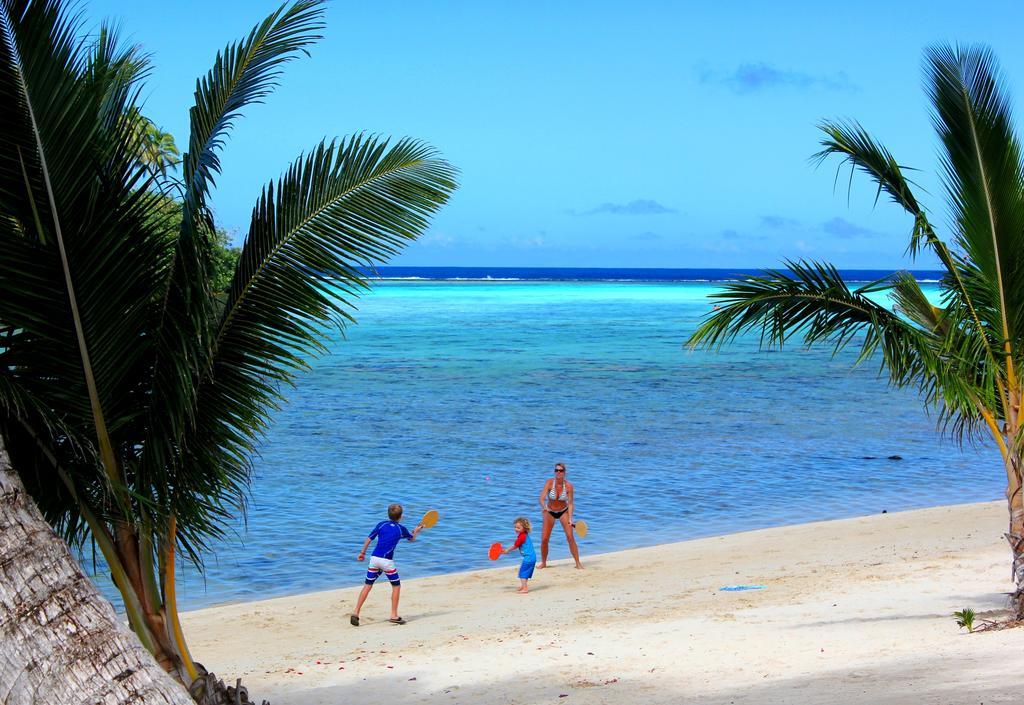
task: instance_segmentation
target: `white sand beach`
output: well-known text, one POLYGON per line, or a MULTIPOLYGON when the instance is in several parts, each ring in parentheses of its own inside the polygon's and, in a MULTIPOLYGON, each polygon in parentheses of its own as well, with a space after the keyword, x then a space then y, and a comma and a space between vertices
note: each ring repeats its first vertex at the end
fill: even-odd
POLYGON ((971 606, 981 619, 1004 615, 1004 590, 1011 590, 1008 550, 1002 535, 1006 525, 1005 503, 990 502, 769 529, 594 556, 584 555, 586 570, 578 571, 564 561, 536 574, 529 596, 515 595, 517 558, 504 558, 496 569, 403 580, 402 627, 387 623, 388 585, 377 586, 363 611, 362 627, 354 628, 347 621, 359 587, 200 610, 183 615, 195 658, 226 678, 241 676, 255 699, 268 698, 273 705, 308 705, 361 702, 414 703, 678 703, 771 705, 784 703, 989 704, 1024 702, 1024 674, 1016 663, 1024 647, 1024 628, 971 634, 957 628, 951 612, 971 606), (722 592, 718 588, 732 584, 763 584, 764 591, 722 592))

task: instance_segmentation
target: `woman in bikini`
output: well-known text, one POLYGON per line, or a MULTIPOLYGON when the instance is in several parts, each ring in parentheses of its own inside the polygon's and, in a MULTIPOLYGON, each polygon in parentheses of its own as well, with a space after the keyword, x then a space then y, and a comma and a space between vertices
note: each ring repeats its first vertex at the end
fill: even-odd
POLYGON ((539 499, 543 512, 543 522, 541 542, 541 562, 538 568, 546 568, 550 536, 556 522, 560 522, 566 536, 570 551, 575 561, 577 569, 582 569, 577 544, 573 533, 574 491, 573 485, 565 480, 566 466, 562 463, 556 463, 554 470, 554 477, 546 481, 539 499))

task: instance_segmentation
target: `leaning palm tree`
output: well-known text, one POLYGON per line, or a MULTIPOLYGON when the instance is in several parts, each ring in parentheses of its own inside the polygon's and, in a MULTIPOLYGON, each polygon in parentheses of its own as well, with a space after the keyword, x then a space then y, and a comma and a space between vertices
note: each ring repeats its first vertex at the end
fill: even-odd
POLYGON ((0 430, 18 474, 49 522, 73 545, 88 540, 99 550, 121 595, 131 629, 164 667, 188 685, 201 675, 189 654, 176 609, 175 569, 182 557, 197 562, 243 508, 255 448, 293 377, 323 350, 327 330, 352 322, 353 299, 369 287, 360 267, 385 260, 421 234, 455 187, 454 170, 429 147, 409 138, 394 142, 364 135, 318 144, 265 186, 257 202, 232 281, 224 294, 216 296, 211 283, 214 225, 209 200, 227 135, 246 106, 266 100, 286 63, 307 52, 323 28, 323 0, 297 0, 276 10, 241 40, 220 51, 210 72, 197 82, 180 182, 148 164, 146 131, 139 129, 139 96, 148 68, 147 58, 105 28, 90 40, 57 0, 0 0, 0 101, 4 109, 0 146, 0 430), (181 204, 168 208, 168 195, 181 204))
POLYGON ((796 335, 808 344, 826 343, 837 349, 859 345, 858 361, 878 360, 894 386, 919 388, 927 405, 938 409, 940 425, 960 440, 989 438, 999 450, 1006 471, 1009 526, 1006 536, 1012 552, 1012 573, 1017 587, 1012 599, 1018 617, 1024 616, 1024 503, 1022 495, 1022 352, 1024 348, 1024 171, 1019 140, 1014 133, 1010 107, 993 55, 986 48, 937 46, 926 52, 926 77, 935 128, 942 144, 940 159, 947 206, 952 215, 952 231, 942 239, 897 160, 856 122, 824 122, 821 160, 834 156, 870 177, 884 193, 912 217, 909 251, 912 257, 927 249, 944 269, 937 300, 931 301, 911 275, 904 272, 852 290, 830 264, 789 260, 784 268, 729 284, 714 296, 720 304, 690 337, 689 345, 716 348, 747 331, 760 331, 762 344, 780 345, 796 335), (891 296, 893 309, 877 301, 881 293, 891 296))

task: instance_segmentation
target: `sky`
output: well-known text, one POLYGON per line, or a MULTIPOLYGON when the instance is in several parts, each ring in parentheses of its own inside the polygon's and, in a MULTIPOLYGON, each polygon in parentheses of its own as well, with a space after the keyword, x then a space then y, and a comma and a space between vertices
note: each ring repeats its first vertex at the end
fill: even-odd
MULTIPOLYGON (((940 234, 949 232, 935 139, 922 79, 923 49, 936 42, 987 43, 996 53, 1017 106, 1024 77, 1024 3, 996 1, 973 11, 960 1, 823 3, 778 0, 772 3, 712 2, 348 2, 336 0, 328 5, 326 32, 309 56, 287 65, 279 88, 263 104, 250 107, 228 140, 213 202, 217 221, 241 241, 260 188, 322 139, 362 132, 424 140, 460 169, 460 187, 424 236, 390 263, 410 266, 773 267, 786 257, 823 259, 845 268, 930 268, 935 261, 905 257, 911 219, 890 202, 874 203, 874 186, 864 177, 837 173, 838 161, 814 165, 822 119, 856 119, 910 168, 940 234)), ((140 44, 152 55, 154 69, 144 91, 146 114, 185 147, 194 86, 226 44, 243 36, 280 3, 261 0, 97 0, 80 4, 89 22, 116 20, 126 40, 140 44)))

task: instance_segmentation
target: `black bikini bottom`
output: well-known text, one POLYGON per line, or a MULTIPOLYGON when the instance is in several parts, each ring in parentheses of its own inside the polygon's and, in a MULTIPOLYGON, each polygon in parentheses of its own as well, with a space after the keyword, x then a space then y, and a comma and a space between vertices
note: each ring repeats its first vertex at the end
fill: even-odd
POLYGON ((557 521, 561 516, 567 512, 567 508, 562 510, 558 511, 547 510, 550 515, 557 521))

